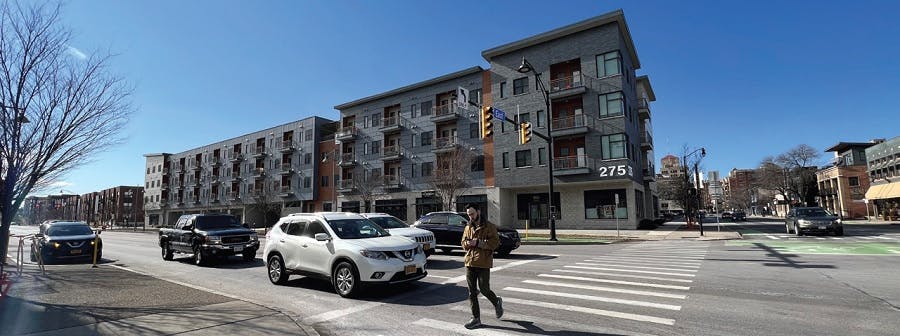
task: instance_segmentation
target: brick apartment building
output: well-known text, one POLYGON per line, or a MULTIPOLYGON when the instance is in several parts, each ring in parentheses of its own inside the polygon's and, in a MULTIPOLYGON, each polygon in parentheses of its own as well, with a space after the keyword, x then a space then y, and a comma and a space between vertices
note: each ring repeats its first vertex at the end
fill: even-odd
POLYGON ((866 143, 858 143, 840 142, 824 151, 835 153, 830 166, 817 170, 816 175, 819 193, 818 198, 818 205, 844 218, 863 218, 867 216, 867 207, 865 201, 865 193, 869 187, 869 177, 867 171, 867 162, 864 150, 876 144, 874 142, 866 143))

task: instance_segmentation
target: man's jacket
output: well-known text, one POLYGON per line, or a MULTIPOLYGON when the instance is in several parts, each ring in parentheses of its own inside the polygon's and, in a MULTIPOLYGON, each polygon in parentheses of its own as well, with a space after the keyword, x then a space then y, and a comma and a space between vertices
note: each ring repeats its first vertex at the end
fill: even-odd
POLYGON ((462 247, 466 250, 465 259, 465 267, 491 268, 493 265, 493 253, 500 243, 496 225, 486 221, 479 224, 471 221, 465 227, 461 242, 462 247), (474 238, 478 240, 477 247, 468 247, 467 241, 474 238))

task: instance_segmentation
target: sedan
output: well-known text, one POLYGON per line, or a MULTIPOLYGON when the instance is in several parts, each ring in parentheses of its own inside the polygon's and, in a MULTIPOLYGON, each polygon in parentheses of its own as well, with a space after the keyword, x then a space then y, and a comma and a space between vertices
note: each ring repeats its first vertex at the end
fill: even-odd
POLYGON ((95 233, 85 222, 71 222, 57 221, 57 222, 42 224, 40 231, 36 236, 36 242, 32 246, 30 260, 36 262, 39 256, 45 265, 56 261, 78 259, 90 261, 94 259, 94 251, 96 247, 96 260, 100 260, 102 256, 102 241, 99 237, 99 232, 95 233))
MULTIPOLYGON (((417 220, 412 226, 430 231, 434 234, 437 246, 445 253, 449 253, 455 249, 462 249, 460 244, 465 227, 468 222, 468 217, 455 212, 435 212, 429 213, 417 220)), ((505 256, 510 255, 511 251, 519 247, 521 243, 518 233, 515 229, 498 227, 498 233, 500 241, 500 245, 495 252, 500 256, 505 256)))

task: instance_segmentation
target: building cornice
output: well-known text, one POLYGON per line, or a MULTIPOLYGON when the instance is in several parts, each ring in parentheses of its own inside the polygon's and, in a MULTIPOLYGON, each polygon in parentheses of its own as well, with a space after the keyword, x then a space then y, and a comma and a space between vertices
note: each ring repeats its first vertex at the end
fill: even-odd
POLYGON ((360 99, 335 106, 334 108, 338 110, 342 110, 380 99, 403 93, 428 86, 474 74, 483 72, 485 70, 479 66, 475 66, 459 71, 434 78, 406 86, 360 99))

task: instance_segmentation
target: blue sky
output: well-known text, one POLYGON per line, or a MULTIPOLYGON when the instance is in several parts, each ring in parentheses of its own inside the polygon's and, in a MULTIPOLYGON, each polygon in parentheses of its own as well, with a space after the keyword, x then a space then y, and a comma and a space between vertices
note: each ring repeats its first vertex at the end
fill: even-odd
POLYGON ((83 193, 120 185, 143 185, 144 153, 176 152, 313 115, 336 119, 335 105, 473 66, 489 67, 480 55, 481 51, 620 8, 624 10, 643 68, 637 73, 649 75, 658 100, 651 107, 657 161, 668 153, 680 154, 682 145, 707 147, 706 170, 721 170, 755 167, 764 156, 778 154, 803 142, 822 150, 839 141, 861 141, 898 136, 900 96, 900 23, 896 20, 900 2, 881 1, 543 1, 72 1, 65 4, 63 21, 77 33, 72 45, 85 53, 107 49, 119 54, 112 66, 136 85, 134 100, 137 111, 125 131, 126 143, 96 157, 95 162, 74 171, 48 193, 70 192, 83 193))

